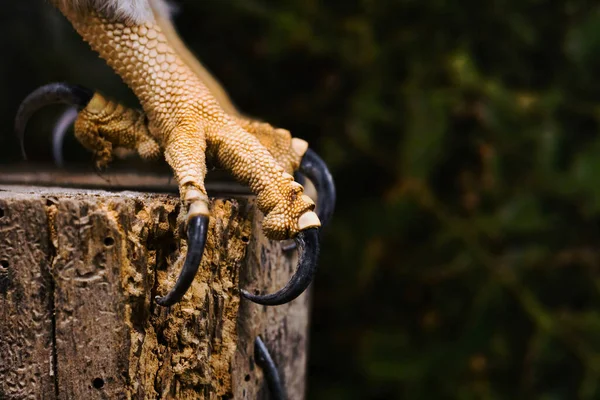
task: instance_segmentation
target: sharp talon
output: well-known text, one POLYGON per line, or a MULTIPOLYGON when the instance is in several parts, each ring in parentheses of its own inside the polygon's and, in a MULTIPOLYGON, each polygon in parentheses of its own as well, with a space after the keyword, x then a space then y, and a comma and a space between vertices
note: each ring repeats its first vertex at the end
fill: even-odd
POLYGON ((300 254, 297 270, 287 284, 281 289, 273 294, 265 295, 255 295, 245 290, 240 290, 243 296, 251 301, 259 304, 273 306, 287 303, 295 299, 303 293, 311 283, 314 277, 316 270, 319 252, 319 232, 318 228, 309 228, 299 233, 295 239, 296 244, 299 248, 300 254))
POLYGON ((81 109, 87 105, 93 96, 93 91, 81 86, 63 83, 52 83, 47 85, 40 87, 31 93, 24 99, 19 108, 15 120, 15 131, 20 141, 23 158, 27 159, 24 147, 24 135, 26 126, 29 119, 35 112, 44 107, 53 104, 67 104, 74 105, 81 109))
POLYGON ((207 236, 209 217, 206 215, 195 215, 189 219, 187 230, 187 237, 188 247, 185 261, 182 269, 174 287, 166 296, 162 297, 156 296, 155 300, 159 305, 167 307, 179 302, 191 285, 201 262, 207 236))
POLYGON ((75 107, 69 107, 60 117, 55 124, 52 135, 52 139, 53 157, 56 164, 60 167, 64 166, 63 149, 63 142, 69 128, 75 121, 78 115, 78 109, 75 107))
POLYGON ((285 400, 287 397, 277 368, 267 348, 259 335, 255 340, 254 355, 257 365, 263 370, 272 399, 277 400, 285 400))
POLYGON ((294 180, 299 183, 303 186, 305 186, 305 182, 306 180, 304 175, 296 171, 294 174, 294 180))
POLYGON ((329 222, 334 210, 336 199, 336 190, 333 178, 325 162, 312 150, 308 148, 301 161, 299 171, 312 181, 316 188, 318 195, 316 210, 323 227, 329 222))

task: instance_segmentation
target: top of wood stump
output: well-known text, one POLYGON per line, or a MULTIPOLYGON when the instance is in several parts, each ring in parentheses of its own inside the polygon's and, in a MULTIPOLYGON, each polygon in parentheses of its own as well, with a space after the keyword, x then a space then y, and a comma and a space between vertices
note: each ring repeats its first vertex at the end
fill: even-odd
MULTIPOLYGON (((211 218, 207 245, 198 275, 181 303, 169 308, 158 307, 153 300, 155 295, 164 294, 174 285, 185 250, 185 241, 180 238, 178 229, 179 199, 175 193, 148 193, 144 191, 65 188, 0 184, 0 382, 0 398, 20 398, 30 395, 36 398, 220 398, 253 399, 266 395, 262 373, 253 360, 254 339, 261 334, 279 366, 290 398, 303 398, 307 342, 308 296, 304 295, 290 304, 279 307, 266 307, 240 300, 239 286, 263 292, 272 292, 284 285, 295 269, 297 257, 282 253, 280 243, 266 240, 260 230, 261 214, 255 210, 253 198, 242 191, 233 198, 212 198, 211 218)), ((31 182, 45 179, 51 184, 50 178, 40 175, 28 178, 31 182)), ((213 188, 211 196, 223 194, 213 188)), ((5 174, 0 181, 11 181, 5 174)))

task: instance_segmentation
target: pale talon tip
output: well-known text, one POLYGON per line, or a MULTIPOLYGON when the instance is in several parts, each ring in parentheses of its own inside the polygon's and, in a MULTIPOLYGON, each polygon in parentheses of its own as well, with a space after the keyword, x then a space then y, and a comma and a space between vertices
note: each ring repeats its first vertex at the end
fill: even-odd
POLYGON ((302 139, 298 138, 292 138, 291 141, 291 146, 294 152, 298 154, 299 156, 303 156, 306 152, 309 146, 308 142, 302 139))
MULTIPOLYGON (((179 186, 182 187, 189 184, 194 182, 194 177, 189 175, 185 175, 187 176, 183 176, 179 181, 179 186)), ((192 190, 196 190, 194 189, 189 189, 192 190)))
POLYGON ((317 153, 310 149, 307 149, 306 153, 303 157, 300 164, 299 171, 308 178, 309 181, 313 183, 317 193, 317 203, 316 210, 323 225, 327 225, 330 220, 334 210, 336 198, 336 191, 333 178, 325 162, 319 157, 317 153))
POLYGON ((188 189, 185 194, 185 201, 192 202, 200 199, 204 196, 203 195, 201 191, 197 189, 188 189))
POLYGON ((188 213, 188 218, 191 218, 198 215, 209 216, 210 212, 209 211, 208 205, 203 201, 195 201, 190 205, 188 213))
POLYGON ((298 219, 298 226, 300 231, 313 227, 318 227, 322 226, 320 220, 315 212, 310 211, 305 213, 298 219))
POLYGON ((312 205, 314 205, 315 204, 313 199, 309 196, 305 194, 304 194, 301 196, 303 201, 312 205))

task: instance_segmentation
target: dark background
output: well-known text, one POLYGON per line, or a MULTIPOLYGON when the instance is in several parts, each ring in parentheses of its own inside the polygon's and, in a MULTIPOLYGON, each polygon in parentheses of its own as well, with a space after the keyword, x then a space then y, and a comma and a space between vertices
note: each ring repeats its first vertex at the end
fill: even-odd
MULTIPOLYGON (((507 0, 471 1, 424 0, 190 0, 177 2, 182 8, 175 21, 185 41, 224 85, 242 111, 291 130, 294 135, 307 139, 328 163, 337 181, 339 199, 333 223, 326 232, 315 292, 312 322, 308 399, 600 399, 600 127, 600 7, 593 1, 507 0)), ((83 43, 60 14, 41 0, 3 1, 0 10, 0 159, 3 165, 20 163, 18 144, 12 133, 12 120, 19 102, 38 85, 63 80, 86 85, 134 105, 136 100, 117 76, 83 43)), ((51 163, 49 128, 58 114, 59 108, 39 113, 28 130, 27 149, 32 161, 51 163)), ((92 156, 67 140, 67 160, 91 168, 92 156)))

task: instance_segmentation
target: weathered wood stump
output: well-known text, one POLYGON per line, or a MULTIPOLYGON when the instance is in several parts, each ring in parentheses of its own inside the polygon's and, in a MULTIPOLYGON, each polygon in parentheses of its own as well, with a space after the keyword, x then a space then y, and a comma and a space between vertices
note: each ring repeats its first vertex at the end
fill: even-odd
POLYGON ((263 374, 254 359, 254 340, 258 334, 262 337, 278 366, 290 400, 304 398, 309 296, 305 295, 289 304, 278 307, 263 307, 239 298, 239 286, 270 293, 285 284, 295 269, 297 258, 295 253, 283 254, 280 243, 266 240, 260 230, 261 214, 255 209, 252 197, 212 198, 208 241, 198 276, 182 302, 170 308, 158 307, 152 299, 158 294, 163 295, 173 286, 185 254, 185 241, 180 239, 178 227, 179 201, 176 195, 0 185, 0 399, 246 399, 269 398, 263 374))

